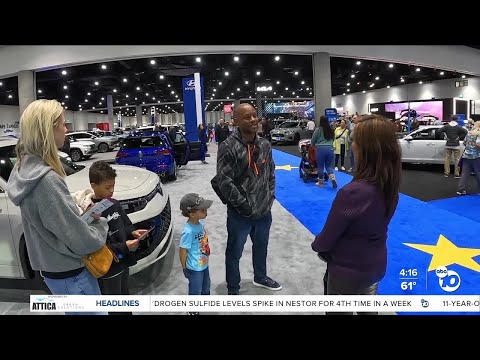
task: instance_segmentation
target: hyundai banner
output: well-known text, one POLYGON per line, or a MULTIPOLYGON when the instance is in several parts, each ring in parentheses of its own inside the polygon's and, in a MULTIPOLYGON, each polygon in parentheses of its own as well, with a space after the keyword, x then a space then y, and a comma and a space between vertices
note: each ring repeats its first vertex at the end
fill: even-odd
MULTIPOLYGON (((182 78, 183 92, 184 110, 186 138, 190 141, 198 141, 198 120, 196 104, 195 89, 195 81, 193 77, 182 78)), ((204 98, 204 79, 202 76, 200 79, 201 101, 201 106, 202 122, 205 128, 206 125, 205 118, 205 114, 204 107, 205 109, 204 98)))

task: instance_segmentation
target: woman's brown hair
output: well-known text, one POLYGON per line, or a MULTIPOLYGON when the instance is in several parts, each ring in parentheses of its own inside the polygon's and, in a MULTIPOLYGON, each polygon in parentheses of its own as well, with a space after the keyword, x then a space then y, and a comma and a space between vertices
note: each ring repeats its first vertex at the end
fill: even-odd
POLYGON ((367 115, 358 119, 354 130, 353 141, 356 147, 355 160, 355 173, 354 180, 365 180, 378 186, 381 190, 384 197, 386 208, 386 216, 391 216, 394 210, 398 195, 401 177, 401 150, 396 135, 396 130, 393 123, 383 116, 377 115, 367 115))

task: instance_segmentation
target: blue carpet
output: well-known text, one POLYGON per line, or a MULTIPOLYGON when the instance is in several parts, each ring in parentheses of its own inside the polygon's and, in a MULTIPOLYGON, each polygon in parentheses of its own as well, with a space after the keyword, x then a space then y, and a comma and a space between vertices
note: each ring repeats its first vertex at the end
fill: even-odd
POLYGON ((480 222, 480 195, 467 195, 465 196, 459 196, 446 199, 436 200, 428 202, 435 206, 453 213, 470 219, 477 222, 480 222))
MULTIPOLYGON (((447 270, 457 272, 461 279, 460 285, 456 291, 448 292, 443 289, 435 272, 436 266, 428 271, 432 258, 431 254, 406 245, 403 243, 433 245, 437 244, 441 234, 456 247, 479 249, 477 253, 480 254, 480 223, 461 215, 466 211, 473 212, 479 208, 480 196, 475 203, 469 202, 462 211, 452 212, 432 204, 401 194, 397 210, 389 226, 388 239, 388 261, 387 272, 379 287, 379 294, 386 295, 475 295, 479 293, 478 276, 480 271, 479 256, 473 256, 473 260, 466 267, 446 260, 447 270), (401 275, 402 270, 416 270, 417 276, 401 275), (402 283, 407 287, 406 291, 401 288, 402 283)), ((276 169, 276 199, 309 230, 315 235, 321 231, 337 191, 332 188, 330 182, 322 188, 315 185, 315 180, 305 184, 299 176, 298 168, 294 168, 290 170, 276 169)), ((298 167, 300 159, 292 155, 273 149, 274 160, 277 166, 288 165, 298 167)), ((338 171, 336 175, 339 188, 350 182, 353 176, 338 171)), ((305 245, 309 246, 314 237, 305 240, 305 245)))

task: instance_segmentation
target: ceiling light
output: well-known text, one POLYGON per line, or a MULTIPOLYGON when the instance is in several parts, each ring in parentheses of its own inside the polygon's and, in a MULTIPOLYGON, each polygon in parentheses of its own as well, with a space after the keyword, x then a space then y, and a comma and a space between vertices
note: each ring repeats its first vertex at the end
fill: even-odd
POLYGON ((123 82, 127 83, 125 82, 129 81, 125 78, 123 80, 123 82))
POLYGON ((42 90, 40 89, 39 88, 38 93, 42 93, 42 90))
POLYGON ((213 88, 213 92, 216 92, 216 90, 217 89, 213 88))
POLYGON ((124 96, 126 96, 127 99, 129 96, 128 94, 124 96))
POLYGON ((196 62, 200 63, 201 62, 201 58, 200 57, 196 57, 195 61, 196 59, 196 62))
POLYGON ((304 83, 305 85, 305 81, 301 81, 302 86, 304 83))
POLYGON ((238 56, 234 56, 234 61, 237 62, 239 61, 239 57, 238 56))
POLYGON ((444 73, 443 70, 442 72, 441 70, 440 75, 442 75, 443 77, 444 73))
POLYGON ((421 81, 419 81, 419 84, 423 84, 423 82, 421 81))
POLYGON ((118 99, 116 102, 117 103, 119 103, 118 99))
POLYGON ((294 75, 298 75, 298 73, 300 72, 296 71, 295 70, 294 75))
POLYGON ((92 107, 92 109, 95 109, 95 107, 92 107))
POLYGON ((82 108, 80 108, 79 111, 82 111, 82 108))
MULTIPOLYGON (((350 86, 350 83, 347 83, 347 86, 350 86)), ((308 88, 307 89, 308 91, 308 88)))
POLYGON ((285 89, 287 92, 289 88, 287 87, 285 89))
POLYGON ((379 79, 378 75, 376 78, 375 76, 375 80, 379 80, 379 79))
POLYGON ((343 95, 346 95, 346 93, 343 93, 343 95))
POLYGON ((3 82, 0 82, 0 86, 4 85, 3 84, 3 82))
POLYGON ((62 75, 67 75, 67 71, 65 70, 63 70, 62 73, 62 75))
POLYGON ((149 96, 149 93, 146 93, 146 96, 149 96))
POLYGON ((393 68, 395 66, 393 64, 389 64, 389 68, 393 68))
POLYGON ((350 89, 347 89, 347 92, 350 92, 350 89))
POLYGON ((85 102, 88 102, 88 99, 85 99, 85 102))
POLYGON ((97 82, 93 83, 97 86, 99 85, 99 82, 97 82))
POLYGON ((172 90, 171 93, 172 94, 176 93, 172 90))
POLYGON ((464 75, 462 75, 463 80, 466 76, 464 75))
POLYGON ((388 88, 390 88, 389 84, 387 87, 388 88))
POLYGON ((259 72, 258 70, 256 73, 257 76, 261 74, 260 70, 259 72))
POLYGON ((402 77, 401 80, 402 83, 405 81, 402 77))
POLYGON ((250 82, 247 80, 246 79, 245 84, 248 84, 250 82))
POLYGON ((151 61, 150 59, 150 64, 153 65, 157 62, 156 61, 152 59, 151 61))
POLYGON ((355 75, 353 74, 351 74, 351 78, 355 78, 355 75))
POLYGON ((65 95, 65 99, 66 97, 68 100, 69 96, 70 95, 65 95))
POLYGON ((275 58, 275 61, 279 61, 280 60, 280 56, 275 56, 274 60, 275 58))
POLYGON ((237 88, 237 91, 240 91, 240 88, 237 88))
POLYGON ((416 70, 418 73, 421 69, 420 68, 416 68, 416 70))
POLYGON ((374 84, 371 84, 370 87, 374 87, 374 84))
POLYGON ((367 92, 365 91, 365 90, 361 92, 363 93, 367 92))
POLYGON ((103 64, 102 66, 101 64, 101 69, 103 69, 103 70, 107 69, 107 66, 103 64))
POLYGON ((87 96, 90 96, 92 94, 89 92, 88 91, 87 96))
POLYGON ((356 65, 360 65, 361 63, 361 61, 357 61, 356 64, 356 65))
POLYGON ((171 85, 169 84, 166 86, 171 87, 171 85))
POLYGON ((65 89, 68 89, 67 85, 65 85, 64 84, 63 89, 67 90, 65 89))
POLYGON ((118 91, 115 89, 113 89, 113 92, 116 93, 118 91))

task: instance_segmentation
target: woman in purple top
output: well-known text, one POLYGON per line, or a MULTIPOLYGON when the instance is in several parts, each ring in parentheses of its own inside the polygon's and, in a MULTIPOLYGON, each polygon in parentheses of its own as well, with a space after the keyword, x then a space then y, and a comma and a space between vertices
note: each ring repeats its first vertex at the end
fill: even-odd
POLYGON ((338 191, 323 229, 316 237, 312 244, 312 249, 327 262, 327 273, 324 282, 327 295, 376 295, 379 281, 385 276, 387 261, 387 249, 386 245, 388 225, 396 209, 399 197, 399 189, 401 170, 401 151, 396 136, 395 128, 389 120, 379 115, 369 115, 358 119, 354 134, 352 146, 355 159, 355 176, 351 182, 338 191))

